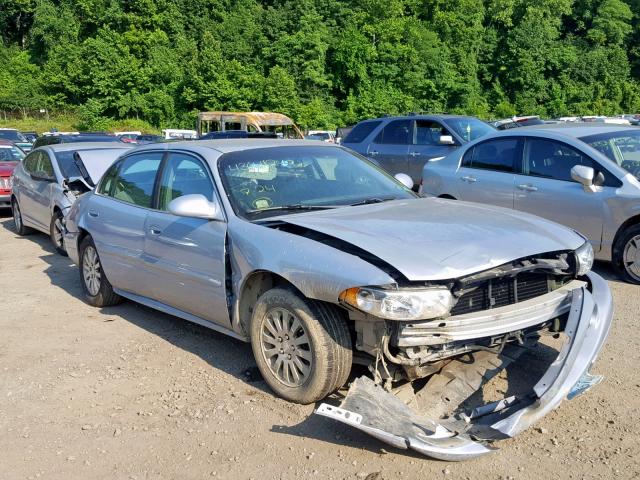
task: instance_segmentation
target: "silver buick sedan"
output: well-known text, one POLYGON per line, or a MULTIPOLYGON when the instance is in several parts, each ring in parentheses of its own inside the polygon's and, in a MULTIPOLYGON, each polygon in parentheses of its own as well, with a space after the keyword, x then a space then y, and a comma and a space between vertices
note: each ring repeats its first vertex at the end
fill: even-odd
POLYGON ((37 148, 29 153, 13 172, 13 182, 11 204, 15 227, 18 235, 27 235, 34 229, 49 234, 53 245, 60 254, 66 255, 63 242, 63 219, 78 196, 92 189, 105 171, 121 154, 134 147, 132 145, 94 142, 90 143, 70 143, 53 145, 37 148))
POLYGON ((494 134, 465 146, 448 156, 428 163, 424 166, 421 192, 426 195, 470 201, 506 207, 540 216, 574 229, 587 237, 595 250, 596 259, 610 262, 623 278, 630 283, 640 284, 640 128, 616 125, 599 125, 587 124, 549 124, 515 129, 494 134))
POLYGON ((531 425, 566 399, 581 394, 601 379, 588 373, 608 334, 613 309, 609 288, 603 279, 591 271, 594 251, 582 235, 549 221, 506 209, 438 199, 424 199, 362 157, 346 149, 322 142, 266 140, 226 140, 148 145, 127 153, 106 172, 94 191, 81 197, 72 207, 66 221, 65 244, 71 259, 78 264, 86 301, 100 308, 127 298, 251 343, 258 369, 269 386, 282 398, 301 403, 314 403, 351 383, 340 405, 331 401, 319 405, 316 412, 364 431, 392 445, 415 450, 436 458, 459 460, 489 453, 493 441, 514 435, 531 425), (533 383, 494 400, 473 393, 491 384, 491 379, 521 355, 551 340, 559 342, 552 359, 533 383))

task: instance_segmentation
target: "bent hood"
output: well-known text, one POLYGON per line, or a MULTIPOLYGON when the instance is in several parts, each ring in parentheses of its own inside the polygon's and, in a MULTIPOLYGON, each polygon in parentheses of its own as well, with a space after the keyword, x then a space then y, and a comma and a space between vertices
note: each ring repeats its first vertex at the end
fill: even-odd
POLYGON ((376 204, 281 216, 279 220, 338 238, 367 251, 394 267, 411 281, 437 280, 457 278, 498 266, 522 257, 555 251, 577 249, 586 240, 568 228, 535 216, 513 210, 472 203, 431 198, 410 200, 400 200, 376 204))

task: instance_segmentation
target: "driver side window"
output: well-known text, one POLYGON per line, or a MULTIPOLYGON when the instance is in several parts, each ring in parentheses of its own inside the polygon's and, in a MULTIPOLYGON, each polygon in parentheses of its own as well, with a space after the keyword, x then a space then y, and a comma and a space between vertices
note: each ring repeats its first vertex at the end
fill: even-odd
POLYGON ((167 162, 163 170, 159 188, 158 201, 158 210, 167 211, 169 203, 173 200, 182 196, 192 194, 202 194, 210 201, 213 199, 214 191, 213 183, 207 169, 200 160, 190 155, 179 153, 171 153, 167 162))

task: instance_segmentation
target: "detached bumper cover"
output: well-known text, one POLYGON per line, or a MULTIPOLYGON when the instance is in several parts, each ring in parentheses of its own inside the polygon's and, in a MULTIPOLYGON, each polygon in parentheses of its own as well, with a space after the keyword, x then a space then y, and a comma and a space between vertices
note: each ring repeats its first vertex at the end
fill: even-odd
POLYGON ((340 408, 322 403, 315 413, 331 418, 359 429, 393 446, 405 449, 410 448, 430 457, 451 461, 471 459, 488 453, 495 449, 490 445, 492 441, 512 437, 531 426, 556 407, 566 398, 570 399, 584 392, 600 381, 602 377, 592 376, 589 371, 604 343, 609 331, 613 315, 612 297, 607 283, 597 274, 589 273, 591 292, 586 286, 573 290, 567 323, 565 329, 565 341, 557 357, 526 397, 518 398, 511 397, 476 409, 471 415, 463 419, 443 420, 431 420, 422 416, 393 395, 385 391, 366 377, 359 378, 352 385, 340 408))

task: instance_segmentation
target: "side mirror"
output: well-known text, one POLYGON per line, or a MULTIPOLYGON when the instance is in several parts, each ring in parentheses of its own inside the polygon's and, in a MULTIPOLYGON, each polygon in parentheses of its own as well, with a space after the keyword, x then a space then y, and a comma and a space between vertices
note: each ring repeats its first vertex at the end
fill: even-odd
POLYGON ((401 183, 406 187, 410 189, 412 189, 414 185, 413 179, 408 175, 403 173, 398 173, 393 177, 401 183))
POLYGON ((223 220, 222 213, 217 203, 209 201, 203 194, 189 194, 177 198, 170 202, 168 206, 168 211, 172 214, 177 216, 193 218, 198 218, 210 220, 223 220))
POLYGON ((439 141, 440 144, 447 145, 455 145, 455 142, 452 136, 450 135, 441 135, 439 141))
POLYGON ((575 181, 580 183, 586 188, 590 189, 594 185, 595 171, 592 167, 581 165, 574 165, 571 170, 571 178, 575 181))

